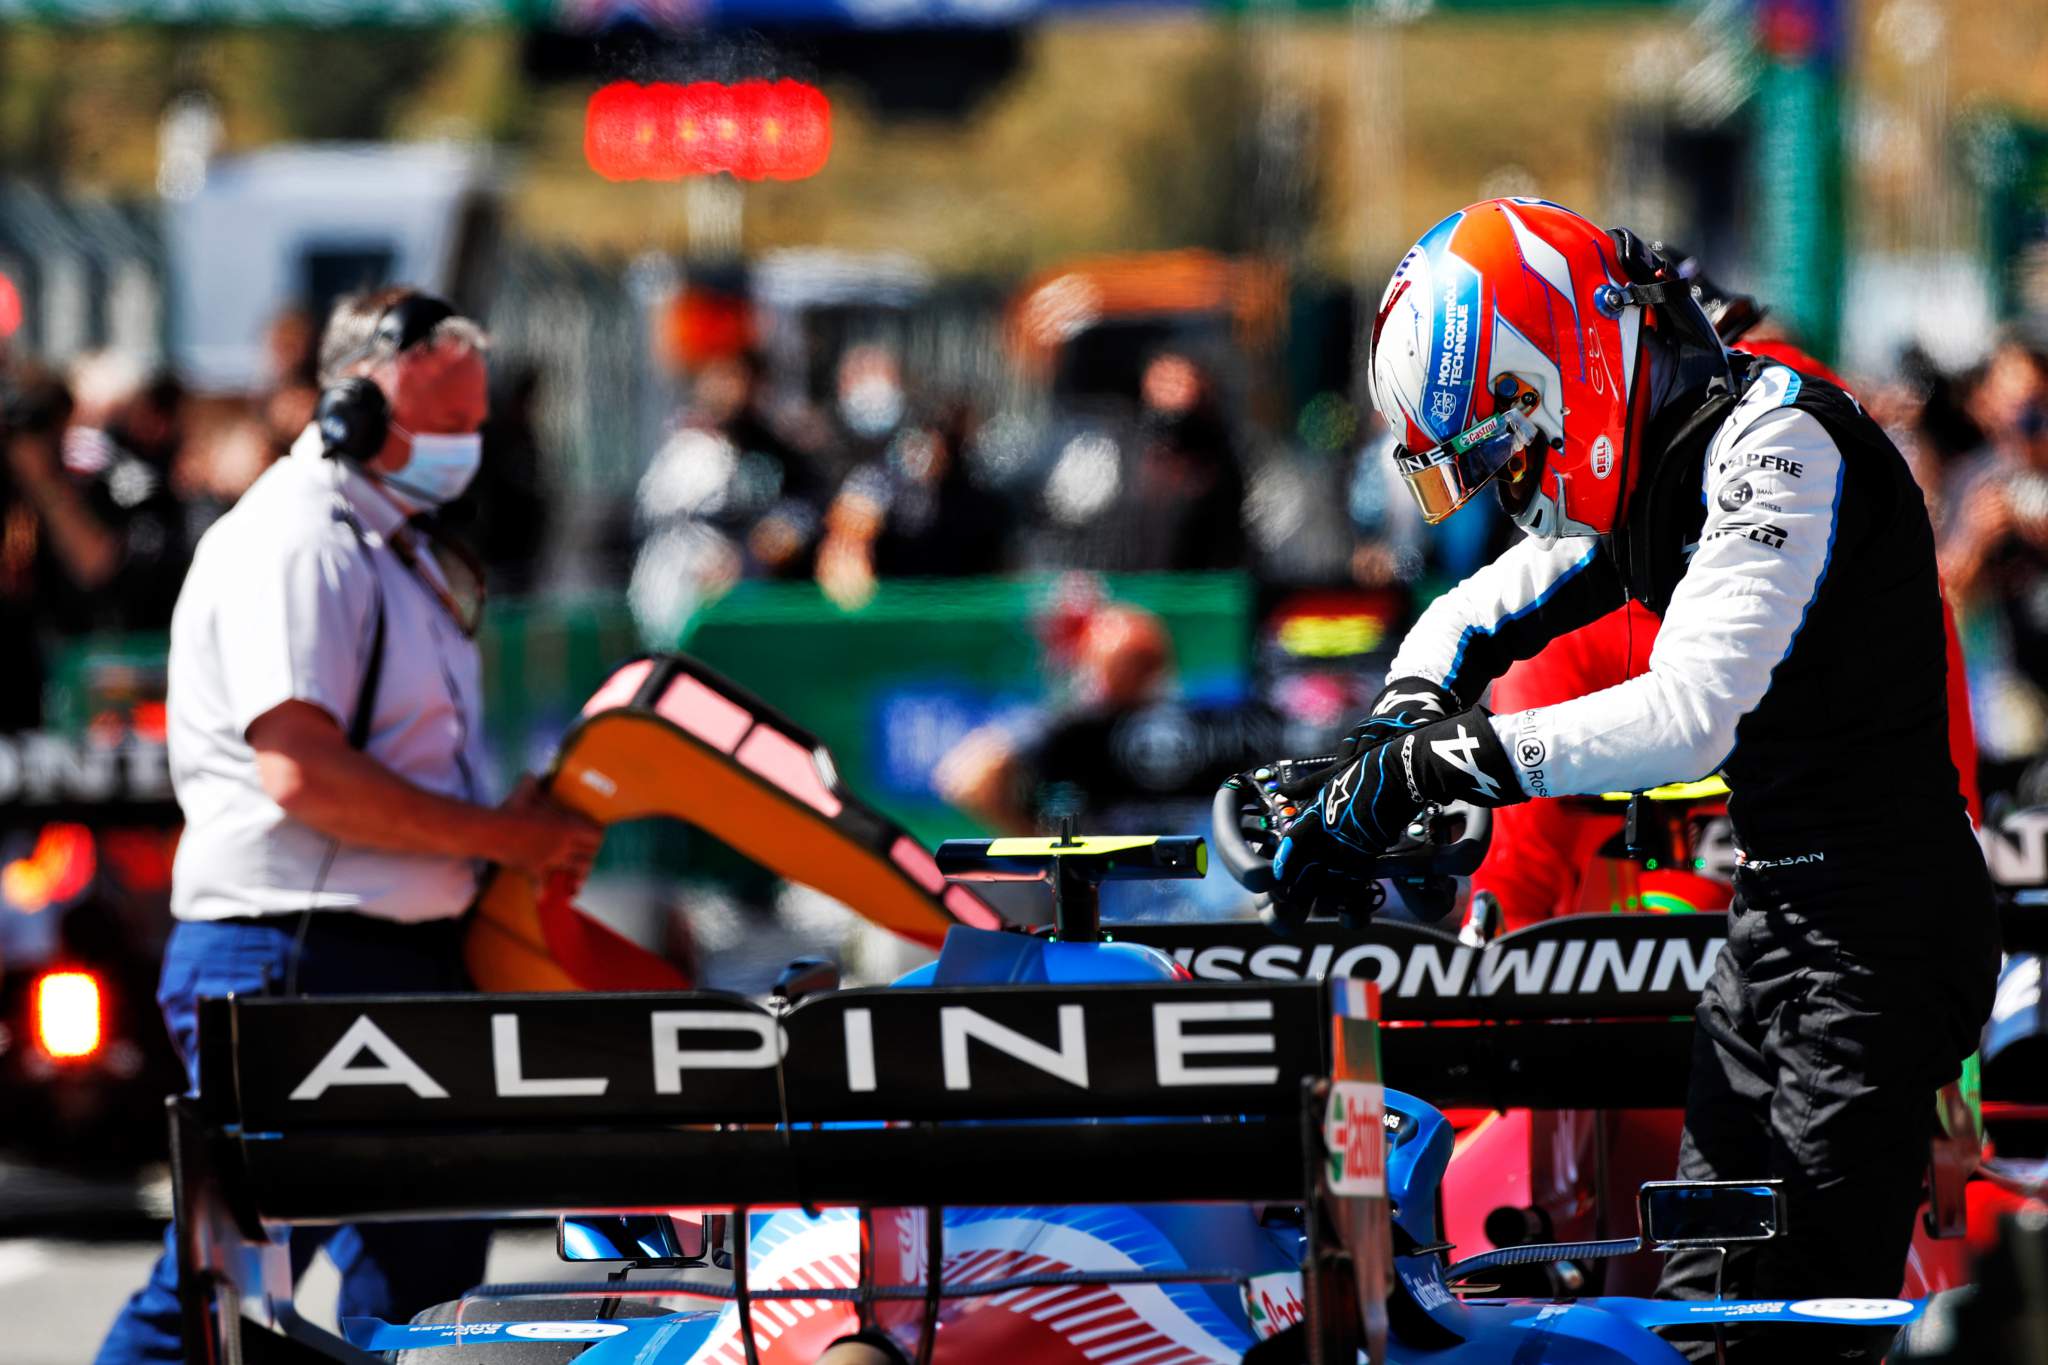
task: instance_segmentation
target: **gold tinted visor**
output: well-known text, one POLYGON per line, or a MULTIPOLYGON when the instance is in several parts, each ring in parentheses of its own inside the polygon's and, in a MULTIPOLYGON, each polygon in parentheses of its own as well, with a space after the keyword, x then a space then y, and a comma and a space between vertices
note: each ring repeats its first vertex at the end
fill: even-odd
POLYGON ((1515 454, 1542 439, 1539 431, 1523 412, 1513 408, 1495 415, 1427 451, 1414 452, 1397 445, 1393 456, 1427 523, 1437 524, 1450 516, 1506 467, 1515 454))

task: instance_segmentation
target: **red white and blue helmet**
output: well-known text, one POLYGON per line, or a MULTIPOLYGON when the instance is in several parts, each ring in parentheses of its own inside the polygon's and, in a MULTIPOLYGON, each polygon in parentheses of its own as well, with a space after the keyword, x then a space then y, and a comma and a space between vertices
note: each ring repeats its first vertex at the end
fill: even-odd
POLYGON ((1425 233, 1398 266, 1379 306, 1373 337, 1371 388, 1376 407, 1396 436, 1395 458, 1430 523, 1441 521, 1497 476, 1503 478, 1501 500, 1524 530, 1543 539, 1612 531, 1638 471, 1628 456, 1639 383, 1648 391, 1641 337, 1648 314, 1615 239, 1590 220, 1548 201, 1514 198, 1480 202, 1447 217, 1425 233))

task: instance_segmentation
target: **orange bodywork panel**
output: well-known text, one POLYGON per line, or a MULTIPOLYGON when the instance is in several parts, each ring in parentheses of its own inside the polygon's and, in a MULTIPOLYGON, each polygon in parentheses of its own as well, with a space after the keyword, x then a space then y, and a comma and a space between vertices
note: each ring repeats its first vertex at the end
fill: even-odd
MULTIPOLYGON (((561 746, 545 785, 552 799, 605 825, 660 816, 699 828, 779 876, 831 896, 872 922, 934 949, 956 922, 997 928, 1000 917, 965 887, 947 885, 927 850, 893 822, 841 788, 823 746, 753 697, 683 656, 661 656, 627 663, 598 690, 561 746)), ((477 987, 490 991, 678 989, 690 984, 674 966, 580 913, 560 887, 539 888, 525 875, 500 868, 490 873, 476 907, 465 951, 477 987)))

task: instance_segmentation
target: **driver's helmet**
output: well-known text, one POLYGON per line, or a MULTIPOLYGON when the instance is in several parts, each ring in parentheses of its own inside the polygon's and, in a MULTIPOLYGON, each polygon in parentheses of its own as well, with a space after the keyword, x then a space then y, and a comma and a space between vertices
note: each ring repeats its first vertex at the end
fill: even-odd
POLYGON ((1646 310, 1630 304, 1616 241, 1592 221, 1555 204, 1533 198, 1487 200, 1450 215, 1426 232, 1400 263, 1379 305, 1373 335, 1370 383, 1375 405, 1396 436, 1395 460, 1430 523, 1442 521, 1497 477, 1503 504, 1525 531, 1547 541, 1562 535, 1595 535, 1612 531, 1636 472, 1626 458, 1632 397, 1644 374, 1638 340, 1646 310))

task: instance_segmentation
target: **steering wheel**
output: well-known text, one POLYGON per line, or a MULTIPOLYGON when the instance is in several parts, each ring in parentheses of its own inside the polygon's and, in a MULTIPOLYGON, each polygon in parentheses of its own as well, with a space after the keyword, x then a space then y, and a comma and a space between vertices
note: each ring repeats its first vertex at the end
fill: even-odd
MULTIPOLYGON (((1212 845, 1225 872, 1248 891, 1275 898, 1266 911, 1270 923, 1284 932, 1306 921, 1311 909, 1279 895, 1272 862, 1288 824, 1296 818, 1337 759, 1326 757, 1278 760, 1225 780, 1212 801, 1212 845)), ((1353 869, 1363 889, 1359 902, 1343 907, 1339 917, 1351 925, 1372 917, 1385 901, 1380 879, 1390 882, 1412 913, 1426 922, 1440 921, 1455 909, 1457 877, 1473 874, 1486 854, 1492 831, 1491 810, 1461 802, 1426 810, 1387 851, 1353 869)))

